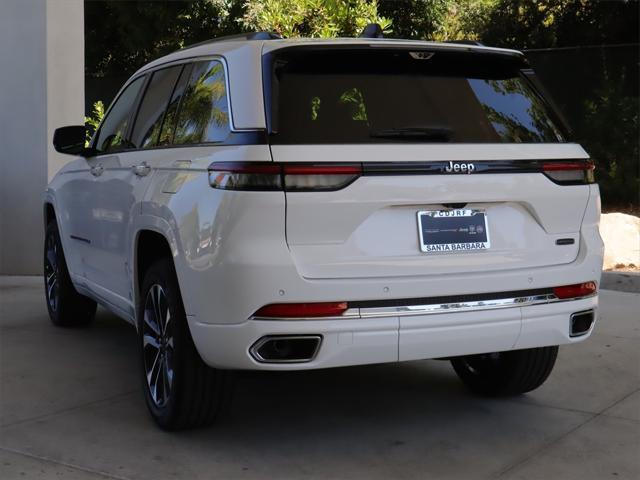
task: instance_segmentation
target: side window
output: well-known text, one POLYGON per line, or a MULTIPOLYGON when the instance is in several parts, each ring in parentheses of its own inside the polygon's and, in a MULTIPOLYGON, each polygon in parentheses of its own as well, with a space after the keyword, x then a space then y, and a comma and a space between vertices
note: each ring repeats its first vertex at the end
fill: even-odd
POLYGON ((181 103, 173 144, 193 144, 224 141, 230 132, 226 86, 223 65, 218 61, 195 62, 181 103))
POLYGON ((109 153, 131 148, 131 144, 126 137, 127 130, 130 123, 132 109, 144 82, 144 76, 141 76, 128 85, 122 93, 116 100, 103 122, 97 135, 94 145, 98 153, 109 153))
POLYGON ((155 146, 158 141, 166 109, 183 66, 175 66, 154 72, 144 94, 135 122, 131 139, 133 148, 149 148, 155 146))
POLYGON ((158 145, 169 145, 173 143, 173 139, 176 128, 178 109, 180 102, 188 81, 189 81, 193 65, 189 64, 184 67, 173 93, 165 114, 165 118, 162 125, 158 145))

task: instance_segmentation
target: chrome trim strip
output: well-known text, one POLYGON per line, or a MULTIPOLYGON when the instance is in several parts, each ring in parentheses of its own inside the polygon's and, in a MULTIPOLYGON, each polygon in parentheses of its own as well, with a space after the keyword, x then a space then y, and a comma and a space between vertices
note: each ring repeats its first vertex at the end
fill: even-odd
POLYGON ((458 312, 487 310, 527 306, 537 304, 545 304, 557 300, 556 296, 552 294, 545 294, 541 295, 521 297, 494 299, 453 303, 416 305, 372 308, 361 308, 360 313, 362 318, 366 318, 384 316, 409 316, 458 312))
POLYGON ((305 363, 312 362, 316 357, 320 349, 322 342, 322 335, 268 335, 262 337, 250 347, 249 352, 253 359, 260 363, 282 364, 283 363, 305 363), (300 359, 272 360, 264 359, 257 351, 267 342, 274 339, 281 340, 289 340, 312 339, 317 340, 316 347, 313 353, 309 358, 300 359))
POLYGON ((251 317, 250 320, 277 320, 281 321, 296 320, 335 320, 361 318, 394 317, 415 316, 448 313, 452 313, 489 310, 565 302, 576 300, 581 300, 594 297, 597 293, 588 296, 560 299, 551 293, 538 295, 491 299, 484 300, 452 303, 411 305, 386 307, 356 308, 348 309, 345 315, 329 317, 276 318, 272 317, 251 317))

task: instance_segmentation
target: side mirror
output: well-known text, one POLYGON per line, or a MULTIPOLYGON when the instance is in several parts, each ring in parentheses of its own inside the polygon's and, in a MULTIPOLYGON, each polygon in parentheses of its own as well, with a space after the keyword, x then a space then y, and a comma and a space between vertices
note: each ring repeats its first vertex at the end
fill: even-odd
POLYGON ((55 150, 61 153, 66 154, 74 155, 89 156, 91 151, 90 149, 85 148, 86 130, 85 126, 65 126, 55 130, 53 138, 53 143, 55 150))

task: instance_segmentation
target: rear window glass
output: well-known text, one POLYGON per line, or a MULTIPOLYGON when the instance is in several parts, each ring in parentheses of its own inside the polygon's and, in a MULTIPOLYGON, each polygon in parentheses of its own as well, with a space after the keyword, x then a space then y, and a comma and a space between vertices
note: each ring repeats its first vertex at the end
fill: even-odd
POLYGON ((564 142, 566 135, 562 125, 543 99, 520 72, 523 65, 521 59, 485 54, 368 49, 354 50, 315 50, 289 49, 274 54, 270 68, 271 98, 266 98, 270 109, 270 124, 273 143, 357 143, 397 141, 451 143, 519 143, 564 142))

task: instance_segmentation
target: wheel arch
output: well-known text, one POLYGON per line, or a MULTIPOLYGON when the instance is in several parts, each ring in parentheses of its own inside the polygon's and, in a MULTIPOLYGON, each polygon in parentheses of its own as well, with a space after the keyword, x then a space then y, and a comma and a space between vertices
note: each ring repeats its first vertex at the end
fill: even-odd
POLYGON ((134 298, 134 304, 136 315, 141 298, 141 287, 145 270, 155 261, 161 258, 167 258, 171 260, 180 286, 179 263, 180 259, 179 250, 176 238, 173 232, 163 219, 154 216, 151 222, 141 225, 136 231, 134 236, 131 268, 134 298))
MULTIPOLYGON (((62 225, 60 220, 57 214, 58 212, 53 198, 47 195, 43 204, 43 232, 46 234, 47 227, 51 221, 55 222, 60 236, 60 241, 63 252, 67 252, 68 245, 67 244, 67 240, 64 233, 65 233, 66 226, 62 225)), ((43 236, 43 243, 45 240, 43 236)))
POLYGON ((43 205, 43 218, 45 227, 53 220, 57 222, 56 213, 55 208, 52 202, 47 200, 43 205))
POLYGON ((139 299, 140 300, 142 282, 144 277, 144 272, 157 260, 163 258, 169 258, 173 260, 173 253, 168 240, 164 234, 155 229, 145 228, 138 231, 136 235, 133 259, 133 273, 134 293, 136 301, 136 311, 139 299))

